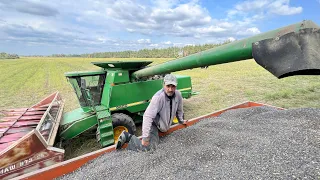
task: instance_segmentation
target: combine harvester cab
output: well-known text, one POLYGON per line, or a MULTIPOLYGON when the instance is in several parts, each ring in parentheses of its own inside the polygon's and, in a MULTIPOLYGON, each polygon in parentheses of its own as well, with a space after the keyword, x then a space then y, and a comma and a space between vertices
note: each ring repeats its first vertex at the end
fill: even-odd
POLYGON ((63 161, 64 154, 64 150, 53 147, 56 137, 59 125, 63 110, 64 104, 58 92, 51 95, 29 108, 12 109, 1 111, 4 117, 0 118, 0 179, 10 179, 17 176, 58 163, 63 161))

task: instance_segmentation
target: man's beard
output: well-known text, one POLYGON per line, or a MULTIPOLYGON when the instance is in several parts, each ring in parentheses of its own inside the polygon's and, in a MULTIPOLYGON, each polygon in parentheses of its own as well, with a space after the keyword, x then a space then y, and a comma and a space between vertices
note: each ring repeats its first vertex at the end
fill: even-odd
POLYGON ((173 96, 174 92, 166 92, 167 96, 173 96))

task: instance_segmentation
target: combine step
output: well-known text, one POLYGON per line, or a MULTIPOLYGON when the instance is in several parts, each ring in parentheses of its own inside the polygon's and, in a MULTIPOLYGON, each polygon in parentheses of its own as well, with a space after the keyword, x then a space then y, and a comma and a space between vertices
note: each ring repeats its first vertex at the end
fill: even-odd
POLYGON ((114 136, 112 123, 112 119, 109 115, 109 112, 106 110, 102 110, 104 111, 97 112, 98 124, 98 130, 97 128, 98 134, 98 140, 99 140, 102 147, 105 147, 114 143, 114 136))

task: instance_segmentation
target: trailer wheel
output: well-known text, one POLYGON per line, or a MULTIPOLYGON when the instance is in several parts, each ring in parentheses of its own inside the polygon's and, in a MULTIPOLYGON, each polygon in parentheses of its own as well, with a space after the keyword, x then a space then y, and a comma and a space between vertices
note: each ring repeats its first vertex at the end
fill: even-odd
POLYGON ((136 130, 136 127, 134 122, 132 118, 129 116, 125 114, 121 113, 116 113, 112 114, 112 119, 114 135, 114 142, 117 143, 117 140, 122 131, 125 130, 125 131, 131 133, 129 134, 134 134, 136 130))

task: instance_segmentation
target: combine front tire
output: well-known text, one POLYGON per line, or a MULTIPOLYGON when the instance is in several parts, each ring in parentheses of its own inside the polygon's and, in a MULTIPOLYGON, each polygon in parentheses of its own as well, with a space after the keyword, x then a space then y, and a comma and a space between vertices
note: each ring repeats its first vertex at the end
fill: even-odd
POLYGON ((121 113, 115 113, 113 114, 112 115, 112 119, 114 135, 115 143, 116 143, 119 136, 123 130, 124 130, 130 133, 130 134, 134 134, 136 130, 136 127, 134 122, 132 118, 129 116, 125 114, 121 113))

